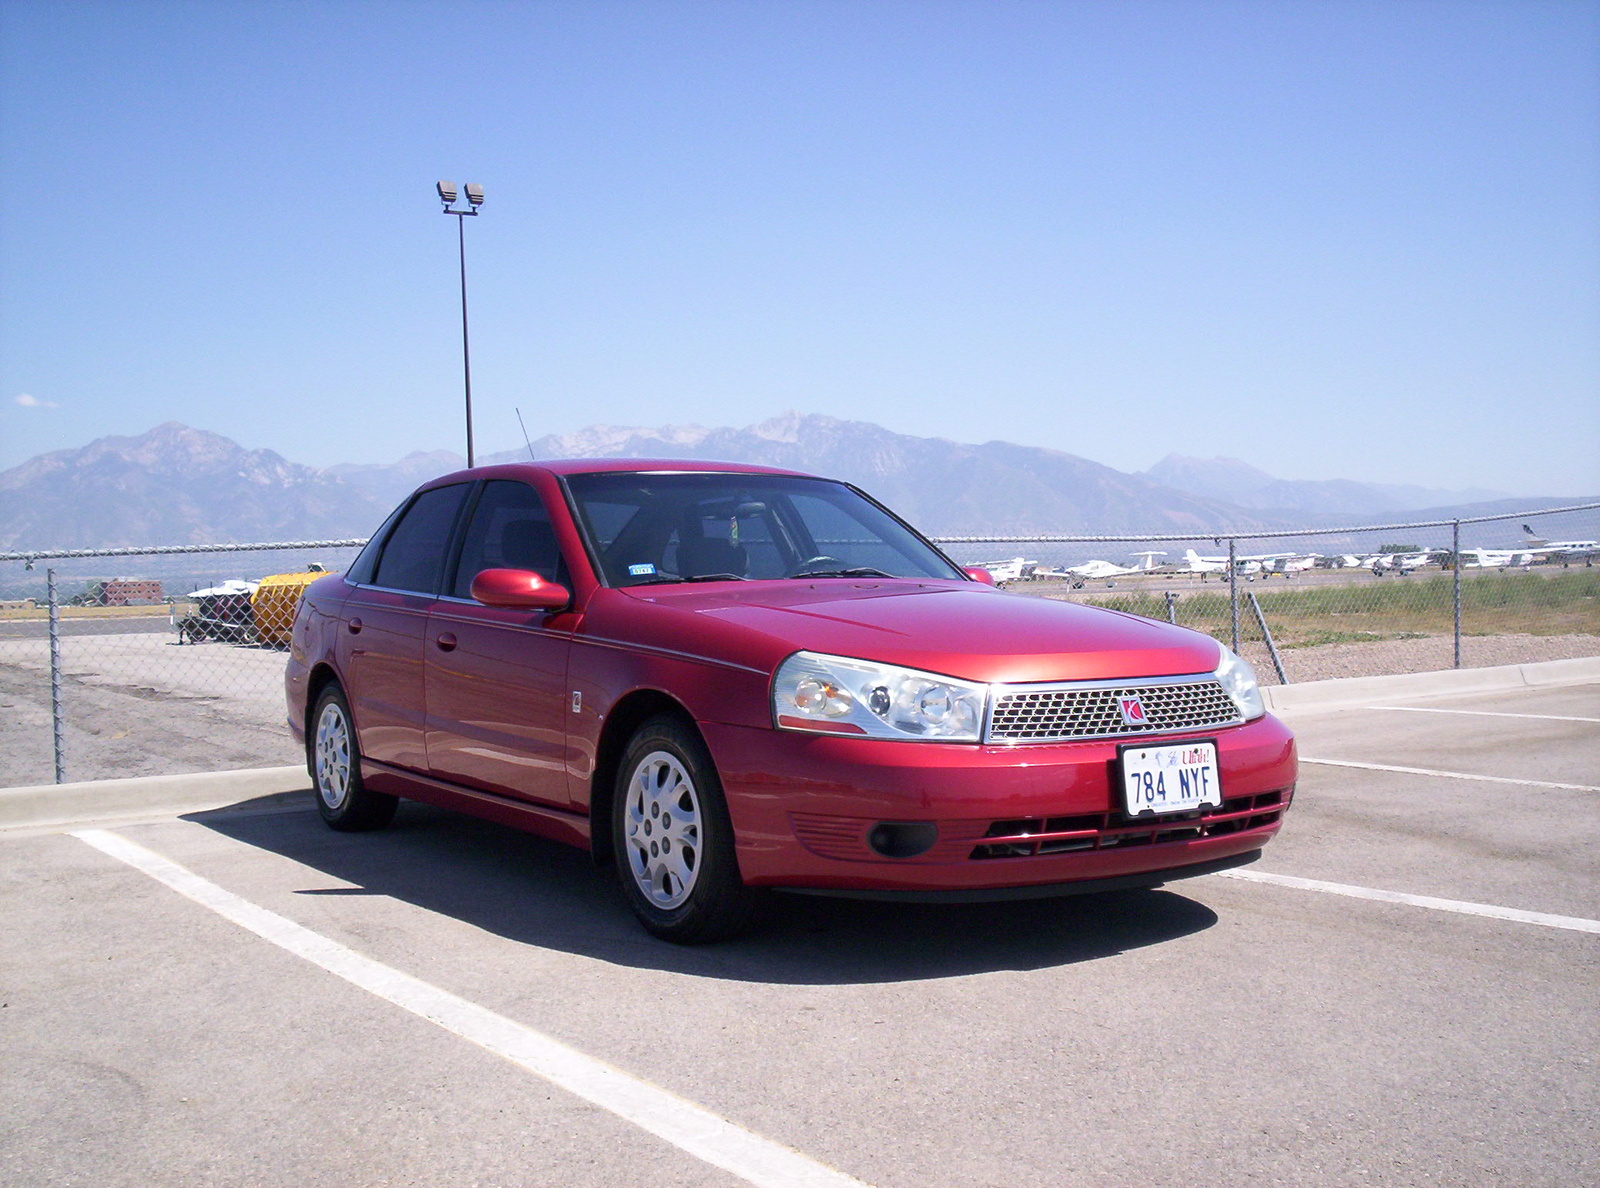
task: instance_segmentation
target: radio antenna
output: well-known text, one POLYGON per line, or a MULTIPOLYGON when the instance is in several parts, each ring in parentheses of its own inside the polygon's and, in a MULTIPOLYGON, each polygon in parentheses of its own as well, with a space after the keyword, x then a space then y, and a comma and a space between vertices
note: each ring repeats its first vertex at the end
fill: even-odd
POLYGON ((525 440, 531 461, 536 461, 533 449, 520 411, 520 407, 516 407, 515 412, 525 440))

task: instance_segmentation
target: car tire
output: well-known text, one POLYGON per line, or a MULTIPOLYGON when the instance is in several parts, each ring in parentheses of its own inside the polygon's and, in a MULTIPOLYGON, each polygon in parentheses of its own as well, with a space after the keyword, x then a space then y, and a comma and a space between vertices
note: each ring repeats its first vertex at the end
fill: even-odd
POLYGON ((657 716, 642 724, 628 744, 619 768, 612 805, 613 850, 624 895, 645 929, 659 938, 682 944, 702 944, 731 938, 750 925, 762 896, 744 884, 737 863, 732 825, 715 767, 702 740, 686 722, 672 716, 657 716))
POLYGON ((389 824, 396 812, 398 801, 396 797, 366 790, 362 781, 357 738, 345 693, 337 683, 330 683, 319 693, 306 737, 307 762, 318 810, 325 823, 335 830, 355 832, 380 829, 389 824))

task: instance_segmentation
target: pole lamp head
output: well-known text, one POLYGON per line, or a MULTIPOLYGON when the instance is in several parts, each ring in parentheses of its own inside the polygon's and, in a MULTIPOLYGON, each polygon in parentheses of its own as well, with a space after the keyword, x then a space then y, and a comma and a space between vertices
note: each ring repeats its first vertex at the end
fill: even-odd
POLYGON ((465 193, 469 204, 473 207, 481 206, 484 201, 484 194, 481 186, 467 182, 464 187, 465 193))
POLYGON ((449 181, 439 180, 436 185, 438 195, 443 204, 447 206, 453 204, 457 198, 457 192, 455 184, 449 181))

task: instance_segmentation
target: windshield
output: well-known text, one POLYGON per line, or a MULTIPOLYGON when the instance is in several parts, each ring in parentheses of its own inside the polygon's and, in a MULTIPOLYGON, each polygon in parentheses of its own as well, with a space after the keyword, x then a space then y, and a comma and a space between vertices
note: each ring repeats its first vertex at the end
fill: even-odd
POLYGON ((842 483, 807 477, 732 473, 633 473, 574 474, 565 479, 580 519, 593 546, 606 583, 616 586, 692 581, 843 577, 898 577, 960 579, 965 576, 924 541, 876 505, 842 483))

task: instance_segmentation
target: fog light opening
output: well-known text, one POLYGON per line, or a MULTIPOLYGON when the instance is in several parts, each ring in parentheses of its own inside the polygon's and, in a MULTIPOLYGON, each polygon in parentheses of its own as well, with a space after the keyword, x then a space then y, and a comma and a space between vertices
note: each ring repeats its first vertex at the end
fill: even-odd
POLYGON ((930 822, 880 822, 873 827, 868 836, 868 843, 873 850, 884 856, 892 858, 908 858, 922 854, 932 847, 938 837, 937 824, 930 822))

